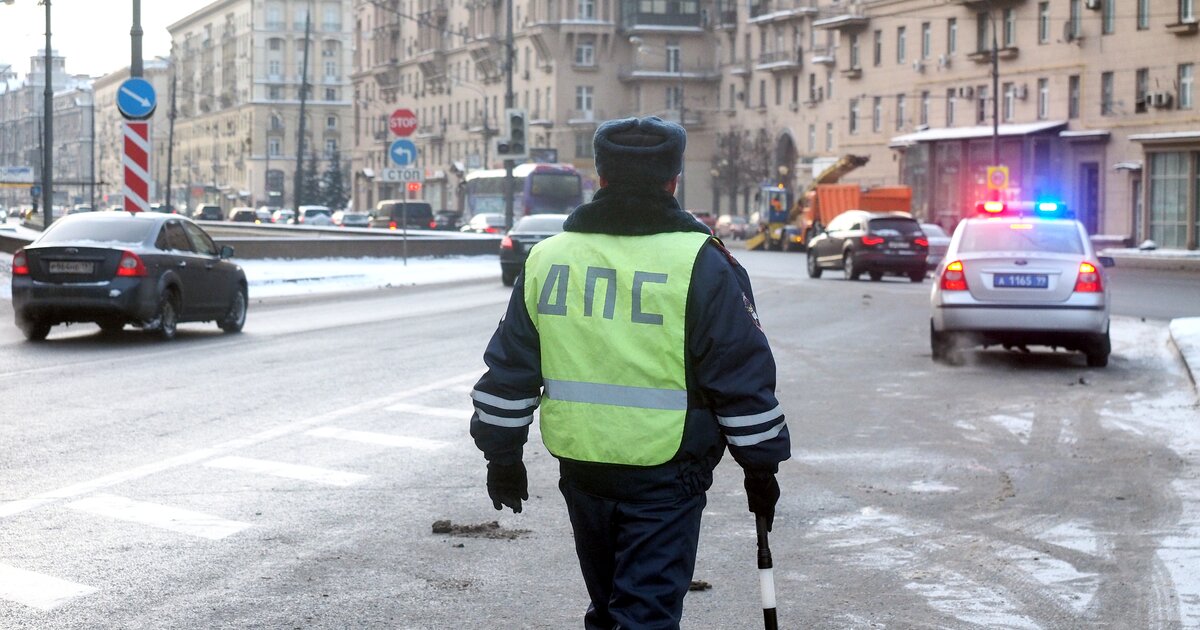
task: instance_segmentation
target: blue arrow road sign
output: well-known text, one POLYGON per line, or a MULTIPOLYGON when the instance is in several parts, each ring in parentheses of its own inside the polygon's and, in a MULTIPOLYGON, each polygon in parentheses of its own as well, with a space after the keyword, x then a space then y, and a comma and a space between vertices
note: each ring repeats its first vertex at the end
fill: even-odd
POLYGON ((403 139, 397 139, 391 144, 389 153, 392 161, 398 166, 404 167, 416 162, 418 151, 416 145, 411 140, 403 139))
POLYGON ((156 95, 153 87, 147 80, 137 77, 125 80, 119 87, 117 98, 117 105, 120 112, 126 119, 139 120, 146 119, 152 115, 156 107, 156 95))
POLYGON ((30 187, 30 194, 32 198, 37 198, 41 196, 42 191, 40 185, 34 185, 30 187))

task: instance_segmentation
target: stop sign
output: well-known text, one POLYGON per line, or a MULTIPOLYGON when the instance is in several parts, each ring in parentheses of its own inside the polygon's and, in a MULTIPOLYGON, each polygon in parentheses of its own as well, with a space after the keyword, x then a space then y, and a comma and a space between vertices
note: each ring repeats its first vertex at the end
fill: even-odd
POLYGON ((406 137, 412 134, 417 128, 417 117, 411 110, 403 108, 394 111, 389 118, 389 127, 392 133, 399 137, 406 137))

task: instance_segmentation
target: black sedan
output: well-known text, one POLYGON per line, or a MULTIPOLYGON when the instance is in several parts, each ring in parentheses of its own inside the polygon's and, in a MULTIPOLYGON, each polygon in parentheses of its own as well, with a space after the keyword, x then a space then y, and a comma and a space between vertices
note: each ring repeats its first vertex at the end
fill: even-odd
POLYGON ((243 269, 228 260, 234 252, 231 246, 218 248, 210 236, 192 221, 178 215, 150 213, 101 212, 67 216, 58 221, 30 245, 14 254, 12 269, 12 301, 16 323, 30 341, 44 341, 53 325, 81 322, 96 322, 104 332, 117 332, 129 323, 169 340, 175 337, 178 322, 215 321, 224 332, 240 332, 245 322, 248 305, 247 281, 243 269))
POLYGON ((513 228, 502 240, 500 247, 501 280, 505 286, 512 286, 520 272, 531 248, 538 243, 556 234, 563 232, 563 224, 568 215, 560 214, 538 214, 524 217, 517 221, 513 228))

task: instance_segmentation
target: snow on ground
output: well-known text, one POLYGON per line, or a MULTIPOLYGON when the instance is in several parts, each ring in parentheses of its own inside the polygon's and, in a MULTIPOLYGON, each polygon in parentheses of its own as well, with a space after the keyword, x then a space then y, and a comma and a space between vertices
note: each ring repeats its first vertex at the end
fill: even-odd
POLYGON ((1171 336, 1192 373, 1194 378, 1200 374, 1200 317, 1191 317, 1172 320, 1170 327, 1171 336))

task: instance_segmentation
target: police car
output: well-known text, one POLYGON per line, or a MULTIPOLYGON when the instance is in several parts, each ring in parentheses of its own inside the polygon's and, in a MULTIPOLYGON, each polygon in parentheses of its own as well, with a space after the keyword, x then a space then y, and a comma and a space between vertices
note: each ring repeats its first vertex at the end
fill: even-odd
POLYGON ((961 364, 964 348, 997 345, 1010 349, 1037 345, 1083 352, 1089 367, 1106 367, 1110 351, 1109 327, 1110 307, 1108 280, 1103 268, 1113 266, 1112 258, 1096 256, 1084 227, 1060 204, 1052 202, 1029 203, 992 201, 978 204, 976 215, 961 222, 954 233, 946 254, 936 270, 931 299, 930 337, 933 360, 961 364))

